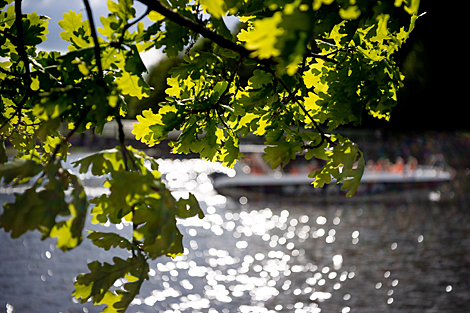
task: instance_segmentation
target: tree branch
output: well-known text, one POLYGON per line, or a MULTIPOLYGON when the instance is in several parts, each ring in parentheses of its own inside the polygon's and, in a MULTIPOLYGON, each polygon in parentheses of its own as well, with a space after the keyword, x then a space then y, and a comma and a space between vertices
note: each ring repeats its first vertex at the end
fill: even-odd
MULTIPOLYGON (((166 7, 158 0, 137 0, 147 6, 149 10, 155 11, 161 14, 173 22, 179 25, 189 29, 194 32, 199 34, 215 43, 221 47, 231 50, 237 53, 242 57, 248 57, 254 51, 246 49, 246 48, 214 32, 208 28, 166 7)), ((249 57, 261 64, 276 64, 272 59, 259 59, 256 57, 249 57)))
POLYGON ((101 60, 101 50, 99 44, 98 38, 95 27, 91 8, 88 0, 83 0, 86 10, 89 22, 90 23, 91 33, 94 43, 94 52, 97 65, 100 77, 103 77, 103 70, 101 60))
POLYGON ((27 76, 26 78, 26 83, 28 90, 30 87, 31 80, 30 75, 29 62, 27 53, 24 46, 23 29, 22 12, 21 8, 22 0, 15 0, 15 23, 17 30, 17 37, 16 35, 18 53, 20 57, 24 64, 25 72, 27 76))
POLYGON ((195 22, 190 19, 175 12, 170 9, 165 7, 160 1, 152 0, 137 0, 147 6, 151 10, 155 11, 161 14, 177 24, 178 24, 193 31, 214 42, 220 46, 231 50, 236 52, 242 56, 248 56, 252 51, 249 50, 233 42, 222 36, 215 33, 206 27, 195 22))
POLYGON ((18 105, 17 112, 18 110, 18 123, 21 123, 21 112, 23 107, 30 95, 31 89, 30 90, 31 82, 31 78, 30 74, 29 61, 27 53, 25 49, 23 33, 23 22, 21 4, 22 6, 22 0, 15 0, 15 23, 17 30, 17 34, 16 47, 21 61, 23 61, 24 69, 25 70, 24 83, 26 89, 24 97, 18 105))

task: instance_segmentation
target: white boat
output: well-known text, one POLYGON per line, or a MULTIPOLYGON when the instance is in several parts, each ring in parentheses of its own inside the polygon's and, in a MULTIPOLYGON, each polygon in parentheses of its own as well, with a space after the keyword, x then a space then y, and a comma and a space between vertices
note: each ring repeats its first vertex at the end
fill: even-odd
MULTIPOLYGON (((213 175, 213 188, 221 194, 236 198, 245 195, 261 197, 266 194, 275 195, 284 195, 308 197, 312 195, 328 197, 347 193, 338 187, 334 187, 335 181, 323 188, 314 188, 312 184, 314 179, 308 177, 308 173, 316 167, 311 163, 307 163, 304 158, 299 158, 303 164, 297 164, 293 160, 294 165, 284 170, 277 169, 273 170, 264 162, 262 157, 264 146, 248 146, 242 150, 247 157, 235 165, 234 170, 225 175, 213 175)), ((426 190, 425 198, 434 198, 438 200, 442 198, 437 188, 442 183, 451 181, 455 175, 455 171, 446 164, 442 155, 435 155, 427 165, 399 163, 393 164, 386 169, 381 170, 370 164, 366 166, 359 188, 353 198, 361 200, 365 197, 380 199, 386 197, 400 196, 421 193, 426 190)))

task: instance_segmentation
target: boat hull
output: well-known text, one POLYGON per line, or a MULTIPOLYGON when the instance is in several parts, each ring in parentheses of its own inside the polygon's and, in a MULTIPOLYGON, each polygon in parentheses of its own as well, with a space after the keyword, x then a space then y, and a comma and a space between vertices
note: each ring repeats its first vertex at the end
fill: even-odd
POLYGON ((218 187, 214 188, 218 193, 231 198, 237 200, 241 197, 246 197, 257 200, 271 200, 276 201, 281 198, 287 200, 318 203, 317 202, 337 203, 350 202, 393 202, 397 203, 401 202, 426 201, 443 201, 452 199, 452 192, 448 192, 450 189, 449 183, 439 182, 426 182, 428 183, 396 184, 392 183, 368 184, 362 184, 356 193, 353 197, 346 197, 346 191, 342 191, 339 185, 316 188, 310 185, 298 185, 244 186, 218 187))
POLYGON ((236 199, 243 196, 260 199, 286 197, 303 201, 335 202, 352 201, 390 201, 394 202, 407 201, 442 201, 450 188, 449 182, 453 179, 453 173, 449 171, 444 171, 429 167, 423 167, 410 173, 395 173, 365 172, 355 195, 350 198, 346 197, 347 190, 341 190, 341 184, 332 183, 321 188, 314 188, 312 184, 313 180, 305 174, 285 175, 260 175, 238 174, 234 177, 229 177, 225 175, 220 175, 213 178, 214 189, 220 194, 236 199))

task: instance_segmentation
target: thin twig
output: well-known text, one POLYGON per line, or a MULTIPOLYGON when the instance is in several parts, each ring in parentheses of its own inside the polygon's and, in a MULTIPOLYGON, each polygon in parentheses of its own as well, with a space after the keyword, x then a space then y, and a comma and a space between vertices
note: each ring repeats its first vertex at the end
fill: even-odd
POLYGON ((123 44, 124 40, 125 32, 131 27, 140 21, 149 14, 151 10, 148 7, 144 14, 134 21, 125 25, 121 33, 121 37, 120 37, 118 42, 117 43, 113 43, 113 47, 115 44, 118 48, 119 47, 123 44))
POLYGON ((125 136, 122 122, 120 118, 119 111, 116 116, 116 120, 118 125, 118 133, 121 150, 122 156, 123 154, 123 159, 126 172, 127 171, 129 171, 129 169, 127 157, 127 150, 125 146, 125 136))
POLYGON ((237 74, 244 59, 244 57, 240 57, 240 59, 238 63, 230 77, 227 82, 227 86, 222 94, 213 106, 211 106, 211 109, 214 108, 218 116, 218 117, 226 129, 231 129, 226 123, 223 119, 218 109, 219 109, 220 106, 223 99, 227 94, 230 89, 231 86, 235 79, 236 75, 237 74))
POLYGON ((343 50, 345 49, 339 48, 335 50, 325 54, 319 54, 312 52, 309 48, 306 52, 305 56, 310 57, 317 59, 323 59, 323 60, 337 64, 339 63, 339 62, 333 59, 329 58, 329 56, 334 55, 341 51, 345 51, 343 50))
POLYGON ((339 62, 326 56, 326 55, 317 54, 313 53, 310 53, 309 56, 314 58, 317 59, 322 59, 328 62, 331 62, 335 64, 338 64, 339 62))
POLYGON ((222 99, 228 92, 237 74, 244 59, 244 57, 240 57, 240 59, 234 71, 228 81, 227 80, 228 84, 224 91, 216 103, 216 105, 219 105, 221 103, 222 99))
MULTIPOLYGON (((136 231, 138 226, 137 223, 133 222, 132 243, 133 244, 132 251, 132 256, 135 257, 136 257, 136 252, 134 248, 134 246, 136 246, 138 250, 140 248, 138 244, 138 242, 134 235, 136 231)), ((135 215, 135 205, 133 205, 131 209, 132 215, 132 219, 134 219, 135 215)))
POLYGON ((74 128, 71 130, 61 142, 56 145, 52 154, 51 158, 48 163, 48 164, 52 164, 55 162, 57 155, 59 151, 62 146, 63 145, 68 142, 82 124, 90 110, 91 110, 91 106, 88 106, 83 109, 79 118, 75 124, 74 128))
POLYGON ((273 76, 276 80, 280 82, 283 87, 288 93, 290 98, 292 98, 299 106, 305 114, 311 121, 315 128, 326 141, 330 144, 335 146, 338 144, 334 142, 321 130, 321 129, 318 124, 313 118, 303 104, 297 99, 293 93, 281 78, 279 78, 273 70, 269 68, 266 69, 273 75, 273 76))

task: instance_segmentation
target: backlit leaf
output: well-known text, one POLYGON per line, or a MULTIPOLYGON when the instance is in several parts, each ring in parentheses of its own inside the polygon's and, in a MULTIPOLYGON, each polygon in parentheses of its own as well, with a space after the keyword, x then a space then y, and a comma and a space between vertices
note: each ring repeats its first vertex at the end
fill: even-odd
POLYGON ((275 47, 277 41, 277 37, 284 33, 283 29, 278 28, 278 24, 282 21, 282 12, 277 12, 271 17, 267 17, 263 19, 254 21, 252 26, 247 31, 242 29, 238 36, 239 40, 246 43, 246 48, 255 51, 250 55, 261 58, 268 58, 278 56, 280 55, 281 51, 275 47))
POLYGON ((221 18, 225 13, 226 12, 223 8, 225 4, 223 0, 201 0, 202 5, 203 9, 209 13, 213 16, 217 18, 221 18))
POLYGON ((125 312, 133 298, 137 295, 144 280, 148 278, 148 264, 143 256, 139 253, 138 257, 132 257, 126 260, 115 257, 113 259, 114 264, 104 263, 102 264, 97 261, 89 263, 88 266, 90 273, 86 274, 82 274, 77 277, 77 281, 74 284, 75 290, 72 294, 75 298, 80 299, 83 304, 89 299, 92 299, 95 304, 106 304, 109 308, 108 312, 125 312), (114 294, 109 290, 118 279, 123 279, 129 275, 139 278, 136 282, 124 284, 123 289, 119 290, 114 294))
POLYGON ((130 74, 132 73, 124 72, 120 76, 116 78, 116 82, 118 87, 121 91, 122 94, 129 95, 141 99, 150 95, 150 89, 148 85, 141 76, 130 74))

